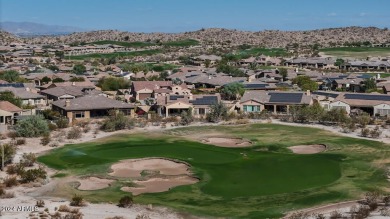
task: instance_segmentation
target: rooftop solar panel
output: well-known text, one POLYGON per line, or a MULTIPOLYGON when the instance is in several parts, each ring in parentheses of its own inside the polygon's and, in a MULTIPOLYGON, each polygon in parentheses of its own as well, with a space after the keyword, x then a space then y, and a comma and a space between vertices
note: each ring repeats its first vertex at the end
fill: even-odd
POLYGON ((314 94, 330 97, 335 98, 340 94, 335 93, 331 93, 318 91, 316 91, 312 93, 314 94))
POLYGON ((388 95, 377 95, 359 94, 346 94, 344 95, 345 99, 352 99, 369 100, 386 101, 390 101, 390 96, 388 95))
POLYGON ((203 97, 195 99, 196 100, 189 101, 194 105, 212 105, 217 103, 218 101, 218 100, 217 96, 203 96, 203 97))
POLYGON ((19 88, 24 87, 24 84, 22 83, 10 83, 6 84, 0 84, 0 87, 12 87, 19 88))
POLYGON ((264 88, 270 85, 266 84, 244 84, 244 88, 249 89, 259 89, 264 88))
POLYGON ((302 97, 303 97, 303 93, 269 93, 270 97, 271 95, 269 102, 280 103, 301 103, 302 97))
POLYGON ((176 100, 180 98, 184 98, 184 96, 182 95, 172 95, 168 98, 171 100, 176 100))

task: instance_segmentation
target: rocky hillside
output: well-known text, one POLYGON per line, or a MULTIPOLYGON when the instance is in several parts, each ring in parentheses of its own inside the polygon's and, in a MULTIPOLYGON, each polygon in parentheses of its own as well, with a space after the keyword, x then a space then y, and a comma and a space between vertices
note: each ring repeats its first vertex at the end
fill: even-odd
POLYGON ((359 42, 368 41, 372 43, 379 43, 390 42, 390 31, 387 29, 383 29, 372 27, 348 27, 344 28, 335 28, 306 31, 289 31, 267 30, 257 32, 243 31, 215 28, 205 29, 192 32, 188 32, 172 34, 164 33, 136 33, 111 30, 84 32, 61 36, 45 37, 37 37, 26 40, 30 43, 40 43, 51 44, 81 42, 90 42, 103 40, 132 41, 171 41, 190 38, 198 40, 203 44, 220 44, 239 45, 244 44, 259 45, 267 47, 285 47, 292 44, 297 43, 301 45, 312 45, 318 42, 322 47, 341 45, 346 42, 359 42))
POLYGON ((20 42, 21 40, 16 36, 7 32, 0 30, 0 45, 6 45, 13 42, 20 42))

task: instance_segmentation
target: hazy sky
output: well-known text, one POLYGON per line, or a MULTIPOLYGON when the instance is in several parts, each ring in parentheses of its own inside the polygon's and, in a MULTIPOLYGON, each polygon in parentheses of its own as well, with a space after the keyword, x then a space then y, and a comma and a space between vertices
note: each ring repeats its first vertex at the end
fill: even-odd
POLYGON ((46 24, 72 26, 90 29, 114 29, 141 32, 179 32, 195 30, 202 28, 217 27, 255 31, 267 29, 294 30, 304 30, 333 27, 356 26, 363 26, 390 27, 390 0, 263 0, 0 0, 0 21, 27 21, 46 24))

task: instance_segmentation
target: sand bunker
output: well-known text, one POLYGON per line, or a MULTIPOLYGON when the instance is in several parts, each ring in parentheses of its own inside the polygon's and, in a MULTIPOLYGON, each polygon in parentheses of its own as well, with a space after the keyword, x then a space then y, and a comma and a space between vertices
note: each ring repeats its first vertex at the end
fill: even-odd
POLYGON ((252 145, 252 143, 250 141, 239 138, 231 138, 215 137, 211 137, 202 140, 202 143, 211 144, 222 147, 247 147, 252 145))
POLYGON ((289 147, 290 151, 291 149, 293 153, 300 154, 312 154, 319 153, 325 150, 326 148, 326 146, 322 144, 317 144, 319 145, 300 145, 289 147))
POLYGON ((189 176, 174 176, 176 177, 162 178, 152 178, 145 181, 135 181, 133 182, 140 186, 138 187, 122 187, 121 190, 126 192, 130 192, 134 195, 138 195, 144 193, 153 193, 164 192, 169 190, 174 187, 184 185, 188 185, 196 183, 200 180, 197 179, 189 176))
POLYGON ((77 180, 80 182, 80 187, 79 185, 78 190, 97 190, 106 188, 110 186, 115 180, 105 179, 94 177, 89 177, 89 178, 77 180))
POLYGON ((141 172, 146 170, 149 171, 158 171, 162 175, 190 175, 189 166, 183 163, 176 162, 166 159, 152 158, 150 159, 136 159, 124 160, 112 165, 111 168, 114 171, 109 174, 116 177, 125 177, 136 178, 141 177, 141 172))

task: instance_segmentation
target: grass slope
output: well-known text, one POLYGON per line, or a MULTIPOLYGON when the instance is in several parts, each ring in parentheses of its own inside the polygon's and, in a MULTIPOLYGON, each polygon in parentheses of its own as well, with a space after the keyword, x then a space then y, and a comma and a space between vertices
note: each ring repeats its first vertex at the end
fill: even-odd
MULTIPOLYGON (((366 191, 386 186, 387 184, 383 169, 385 160, 389 153, 388 146, 381 143, 337 136, 319 129, 266 124, 229 127, 193 127, 168 130, 162 135, 120 135, 99 143, 90 143, 71 145, 54 150, 46 155, 39 157, 39 161, 68 174, 79 175, 106 175, 110 165, 120 159, 150 157, 165 157, 182 160, 191 164, 194 174, 202 180, 195 185, 176 187, 168 192, 142 195, 135 198, 136 202, 169 206, 179 210, 201 215, 241 218, 277 218, 287 211, 335 201, 357 198, 366 191), (242 137, 251 140, 256 146, 248 148, 222 148, 185 140, 189 136, 208 134, 217 133, 233 137, 242 137), (308 155, 293 155, 286 147, 294 145, 325 143, 330 147, 329 151, 320 154, 308 155)), ((119 190, 124 185, 124 181, 119 181, 110 188, 92 192, 78 191, 72 188, 65 188, 66 194, 80 193, 90 201, 116 201, 126 193, 119 190)))
POLYGON ((390 48, 370 47, 337 47, 333 48, 326 48, 320 49, 320 52, 322 52, 326 55, 337 56, 335 57, 344 58, 349 57, 363 59, 368 57, 369 56, 390 56, 390 48))

